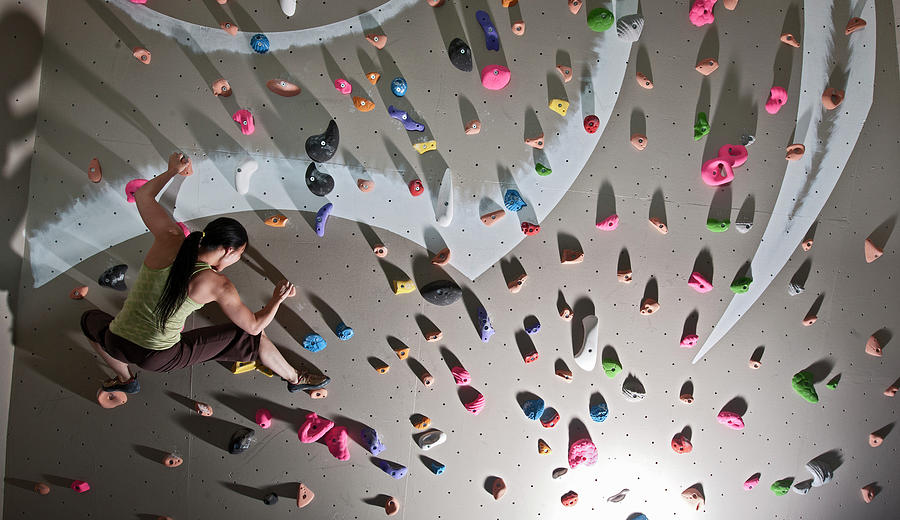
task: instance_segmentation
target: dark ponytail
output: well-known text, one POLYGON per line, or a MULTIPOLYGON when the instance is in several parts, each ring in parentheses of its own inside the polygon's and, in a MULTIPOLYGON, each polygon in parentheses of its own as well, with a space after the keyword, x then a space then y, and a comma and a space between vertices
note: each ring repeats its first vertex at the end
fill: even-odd
POLYGON ((183 303, 186 298, 191 277, 201 250, 205 252, 214 250, 220 247, 237 249, 248 243, 248 236, 244 227, 236 220, 221 216, 208 224, 202 232, 196 231, 189 234, 183 242, 171 267, 164 289, 156 306, 157 325, 160 330, 164 330, 166 323, 183 303))

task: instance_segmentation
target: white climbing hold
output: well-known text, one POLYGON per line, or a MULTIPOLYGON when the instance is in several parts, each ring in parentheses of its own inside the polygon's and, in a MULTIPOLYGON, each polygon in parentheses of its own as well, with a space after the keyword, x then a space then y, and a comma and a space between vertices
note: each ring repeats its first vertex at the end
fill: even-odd
POLYGON ((575 363, 585 371, 591 371, 595 368, 597 357, 597 352, 599 337, 599 320, 596 315, 585 316, 583 320, 584 336, 583 343, 580 349, 574 356, 575 363))
POLYGON ((238 166, 235 175, 235 186, 238 193, 245 196, 249 191, 251 176, 258 170, 258 163, 251 159, 238 166))
POLYGON ((280 0, 280 5, 283 12, 286 16, 294 16, 296 9, 297 0, 280 0))
POLYGON ((453 179, 451 169, 447 168, 444 173, 440 188, 438 193, 435 211, 436 220, 438 225, 442 227, 448 227, 453 219, 453 202, 452 191, 453 179))

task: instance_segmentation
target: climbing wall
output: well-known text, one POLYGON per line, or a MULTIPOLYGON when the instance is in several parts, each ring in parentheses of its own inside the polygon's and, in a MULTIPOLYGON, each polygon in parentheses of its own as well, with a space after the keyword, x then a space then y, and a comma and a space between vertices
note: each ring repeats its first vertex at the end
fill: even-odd
MULTIPOLYGON (((896 399, 882 394, 900 378, 895 343, 898 295, 896 236, 900 119, 897 26, 890 2, 743 1, 732 11, 716 5, 714 23, 697 28, 688 20, 689 2, 589 2, 574 16, 564 0, 523 0, 508 9, 495 0, 450 0, 436 8, 421 0, 301 2, 296 16, 285 18, 276 1, 150 1, 144 7, 122 0, 50 0, 28 221, 29 254, 21 283, 7 456, 4 518, 247 518, 380 518, 389 496, 399 501, 401 518, 689 518, 700 514, 681 494, 690 487, 706 496, 701 510, 718 518, 894 518, 897 508, 896 399), (265 304, 275 282, 288 277, 300 287, 266 331, 291 361, 315 367, 332 377, 325 400, 286 392, 283 383, 258 372, 236 375, 217 362, 170 374, 141 373, 142 391, 111 411, 98 407, 95 392, 107 373, 79 331, 78 317, 91 307, 117 313, 126 295, 96 284, 102 271, 127 263, 130 284, 151 242, 124 194, 125 182, 161 172, 166 154, 181 149, 195 158, 195 174, 174 184, 161 199, 193 230, 220 214, 240 219, 252 237, 244 260, 226 271, 251 309, 265 304), (802 229, 784 269, 709 355, 692 364, 697 348, 680 348, 683 336, 696 333, 702 345, 735 296, 728 285, 745 275, 773 213, 786 172, 785 147, 802 140, 794 130, 817 119, 801 109, 803 74, 846 90, 847 96, 874 97, 864 125, 850 132, 831 118, 819 148, 854 150, 844 165, 814 153, 818 164, 844 171, 811 229, 802 229), (339 152, 321 168, 335 175, 335 190, 323 200, 305 188, 305 138, 324 130, 330 118, 342 129, 339 152), (321 443, 301 444, 296 432, 311 410, 349 429, 351 459, 338 462, 321 443), (729 187, 712 188, 699 179, 700 166, 727 144, 741 144, 743 134, 756 137, 729 187), (588 30, 586 15, 600 6, 646 19, 638 42, 588 30), (417 292, 395 296, 390 282, 410 278, 420 289, 435 280, 453 280, 463 291, 459 301, 445 308, 430 304, 417 292), (813 458, 832 467, 833 480, 804 494, 774 495, 774 481, 812 479, 804 466, 813 458), (436 194, 448 166, 457 186, 454 217, 448 228, 435 225, 436 194), (478 216, 502 208, 504 191, 517 188, 530 206, 488 228, 478 216), (587 437, 597 446, 597 461, 553 478, 556 468, 569 468, 568 447, 587 437), (599 319, 596 369, 582 369, 583 319, 594 314, 599 319), (510 86, 496 92, 483 89, 476 71, 498 61, 513 71, 510 86), (448 440, 425 452, 416 444, 415 414, 426 415, 448 440), (458 36, 472 48, 477 69, 465 75, 447 60, 447 45, 458 36), (478 10, 489 12, 500 36, 502 58, 485 49, 478 10), (333 85, 342 77, 377 106, 362 114, 333 85), (246 195, 235 192, 235 168, 252 157, 260 166, 246 195), (536 175, 540 154, 522 142, 544 131, 553 174, 536 175), (243 455, 228 454, 230 435, 244 426, 256 430, 256 442, 243 455), (427 126, 420 138, 387 116, 393 103, 427 126), (232 49, 257 32, 267 34, 273 47, 265 56, 232 49), (793 375, 808 372, 820 399, 811 404, 792 389, 793 375), (291 80, 304 91, 294 99, 275 96, 264 84, 275 78, 291 80), (810 69, 803 44, 826 41, 825 70, 810 69), (375 428, 387 448, 375 458, 364 449, 360 430, 375 428), (253 111, 257 131, 246 137, 230 117, 241 107, 253 111), (327 201, 336 207, 323 238, 314 234, 315 212, 327 201), (788 101, 776 115, 763 109, 772 86, 785 87, 788 101), (853 48, 842 30, 853 15, 870 21, 850 38, 869 38, 853 48), (326 338, 327 349, 309 353, 298 343, 312 331, 326 338), (85 169, 93 156, 104 166, 102 183, 89 183, 85 169), (722 410, 740 415, 745 428, 736 431, 716 421, 722 410), (407 476, 395 480, 378 467, 381 460, 408 467, 407 476), (209 85, 226 77, 235 93, 230 98, 214 97, 209 85), (315 492, 315 500, 298 512, 296 498, 299 482, 315 492), (687 285, 696 270, 715 287, 702 295, 687 285), (484 308, 496 333, 483 343, 477 313, 484 308), (401 74, 410 84, 405 99, 392 95, 389 82, 401 74), (874 76, 850 85, 853 76, 874 53, 874 76), (710 135, 694 140, 698 112, 709 115, 710 135), (271 410, 274 424, 265 430, 253 422, 258 408, 271 410), (572 102, 565 119, 547 108, 553 97, 572 102), (867 264, 863 244, 869 237, 885 256, 867 264), (690 453, 676 453, 671 442, 679 432, 694 445, 690 453), (377 29, 390 40, 377 50, 362 35, 377 29), (429 259, 448 244, 451 264, 437 268, 429 259), (412 144, 435 138, 438 149, 419 156, 412 144), (406 183, 421 178, 427 197, 412 198, 406 183), (693 68, 708 57, 720 64, 708 77, 693 68), (548 408, 533 421, 523 411, 538 399, 548 408), (136 45, 153 52, 149 66, 131 57, 136 45), (526 238, 518 225, 531 217, 542 229, 526 238), (585 254, 582 263, 560 264, 565 249, 585 254), (706 229, 709 218, 733 222, 725 233, 706 229), (71 288, 87 284, 91 290, 85 300, 69 300, 71 288), (582 120, 596 113, 601 130, 587 135, 582 120), (193 412, 194 399, 213 405, 212 418, 193 412), (486 405, 476 416, 464 407, 480 393, 486 405), (882 358, 865 354, 873 334, 883 347, 882 358), (223 40, 222 21, 240 25, 241 33, 223 40), (347 342, 333 332, 342 321, 356 332, 347 342), (478 135, 465 135, 463 125, 474 118, 483 125, 478 135), (467 369, 470 384, 456 385, 451 369, 467 369), (614 213, 620 218, 615 231, 595 227, 614 213), (565 84, 555 66, 571 66, 576 79, 565 84), (172 451, 185 463, 169 469, 160 462, 172 451), (280 212, 289 219, 284 229, 263 221, 280 212), (83 495, 67 488, 75 478, 92 485, 83 495), (528 281, 514 294, 506 286, 524 272, 528 281), (508 489, 498 501, 490 492, 499 477, 508 489), (650 316, 639 313, 648 297, 660 303, 650 316), (647 136, 643 152, 630 145, 632 134, 647 136), (878 493, 867 505, 859 490, 869 484, 878 493), (528 30, 517 38, 509 24, 522 19, 528 30), (796 49, 778 41, 783 32, 801 41, 796 49), (357 190, 357 179, 374 180, 372 193, 357 190), (566 508, 560 497, 578 492, 578 503, 566 508), (757 473, 760 486, 747 492, 743 483, 757 473), (49 496, 33 492, 36 481, 50 485, 49 496), (383 74, 376 86, 364 80, 370 70, 383 74), (638 85, 637 72, 653 81, 653 90, 638 85), (650 217, 666 223, 666 235, 647 222, 650 217), (872 432, 883 435, 882 446, 869 447, 872 432), (621 284, 616 272, 629 270, 633 280, 621 284), (441 475, 431 472, 432 460, 447 466, 441 475), (383 259, 372 254, 378 243, 388 247, 383 259), (271 492, 281 497, 273 506, 261 500, 271 492), (601 423, 595 417, 601 403, 609 412, 601 423), (623 368, 608 378, 603 365, 623 368), (553 451, 540 455, 539 438, 553 451), (441 341, 424 341, 439 329, 441 341), (394 352, 409 346, 405 361, 394 352)), ((225 320, 213 304, 187 322, 191 328, 225 320)))

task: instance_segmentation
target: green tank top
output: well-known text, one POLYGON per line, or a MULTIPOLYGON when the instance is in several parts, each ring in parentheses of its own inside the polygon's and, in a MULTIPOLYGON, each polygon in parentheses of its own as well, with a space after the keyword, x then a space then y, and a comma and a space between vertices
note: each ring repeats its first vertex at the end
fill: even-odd
MULTIPOLYGON (((110 332, 150 350, 165 350, 179 342, 186 318, 195 311, 203 307, 188 297, 169 319, 162 331, 158 329, 155 309, 166 283, 171 266, 160 269, 151 269, 142 263, 137 279, 127 297, 122 309, 109 325, 110 332)), ((197 262, 192 276, 207 269, 213 269, 209 263, 197 262)))

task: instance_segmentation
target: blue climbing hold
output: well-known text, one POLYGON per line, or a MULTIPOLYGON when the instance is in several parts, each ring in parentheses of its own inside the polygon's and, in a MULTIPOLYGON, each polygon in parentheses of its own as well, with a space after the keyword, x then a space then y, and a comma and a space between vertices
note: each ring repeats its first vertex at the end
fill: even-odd
POLYGON ((364 426, 361 430, 361 436, 367 450, 373 455, 377 455, 383 451, 384 451, 385 447, 377 432, 372 427, 364 426))
POLYGON ((426 458, 425 463, 429 470, 433 472, 436 475, 440 475, 446 470, 446 465, 444 464, 429 458, 426 458))
POLYGON ((323 350, 327 345, 326 340, 321 336, 314 333, 310 333, 304 338, 302 342, 302 346, 306 349, 311 352, 317 352, 323 350))
POLYGON ((256 52, 260 54, 264 54, 269 51, 270 45, 268 38, 263 34, 256 34, 250 38, 250 47, 256 52))
POLYGON ((391 85, 391 90, 394 95, 398 97, 402 97, 406 94, 408 87, 407 81, 402 77, 397 77, 392 80, 391 85))
POLYGON ((523 411, 528 418, 532 420, 538 420, 543 413, 545 405, 543 399, 538 398, 534 399, 528 400, 522 404, 523 411))
POLYGON ((520 195, 518 191, 510 189, 505 192, 504 197, 504 205, 508 211, 517 212, 523 208, 527 206, 527 205, 520 195))
POLYGON ((594 422, 601 422, 605 421, 608 415, 608 405, 605 403, 600 403, 591 405, 589 410, 591 418, 594 422))
POLYGON ((353 337, 354 333, 353 329, 342 322, 339 322, 335 329, 335 332, 339 339, 345 341, 350 339, 353 337))
POLYGON ((393 478, 399 480, 406 476, 408 470, 405 466, 384 460, 378 460, 377 464, 379 468, 389 475, 393 478))

